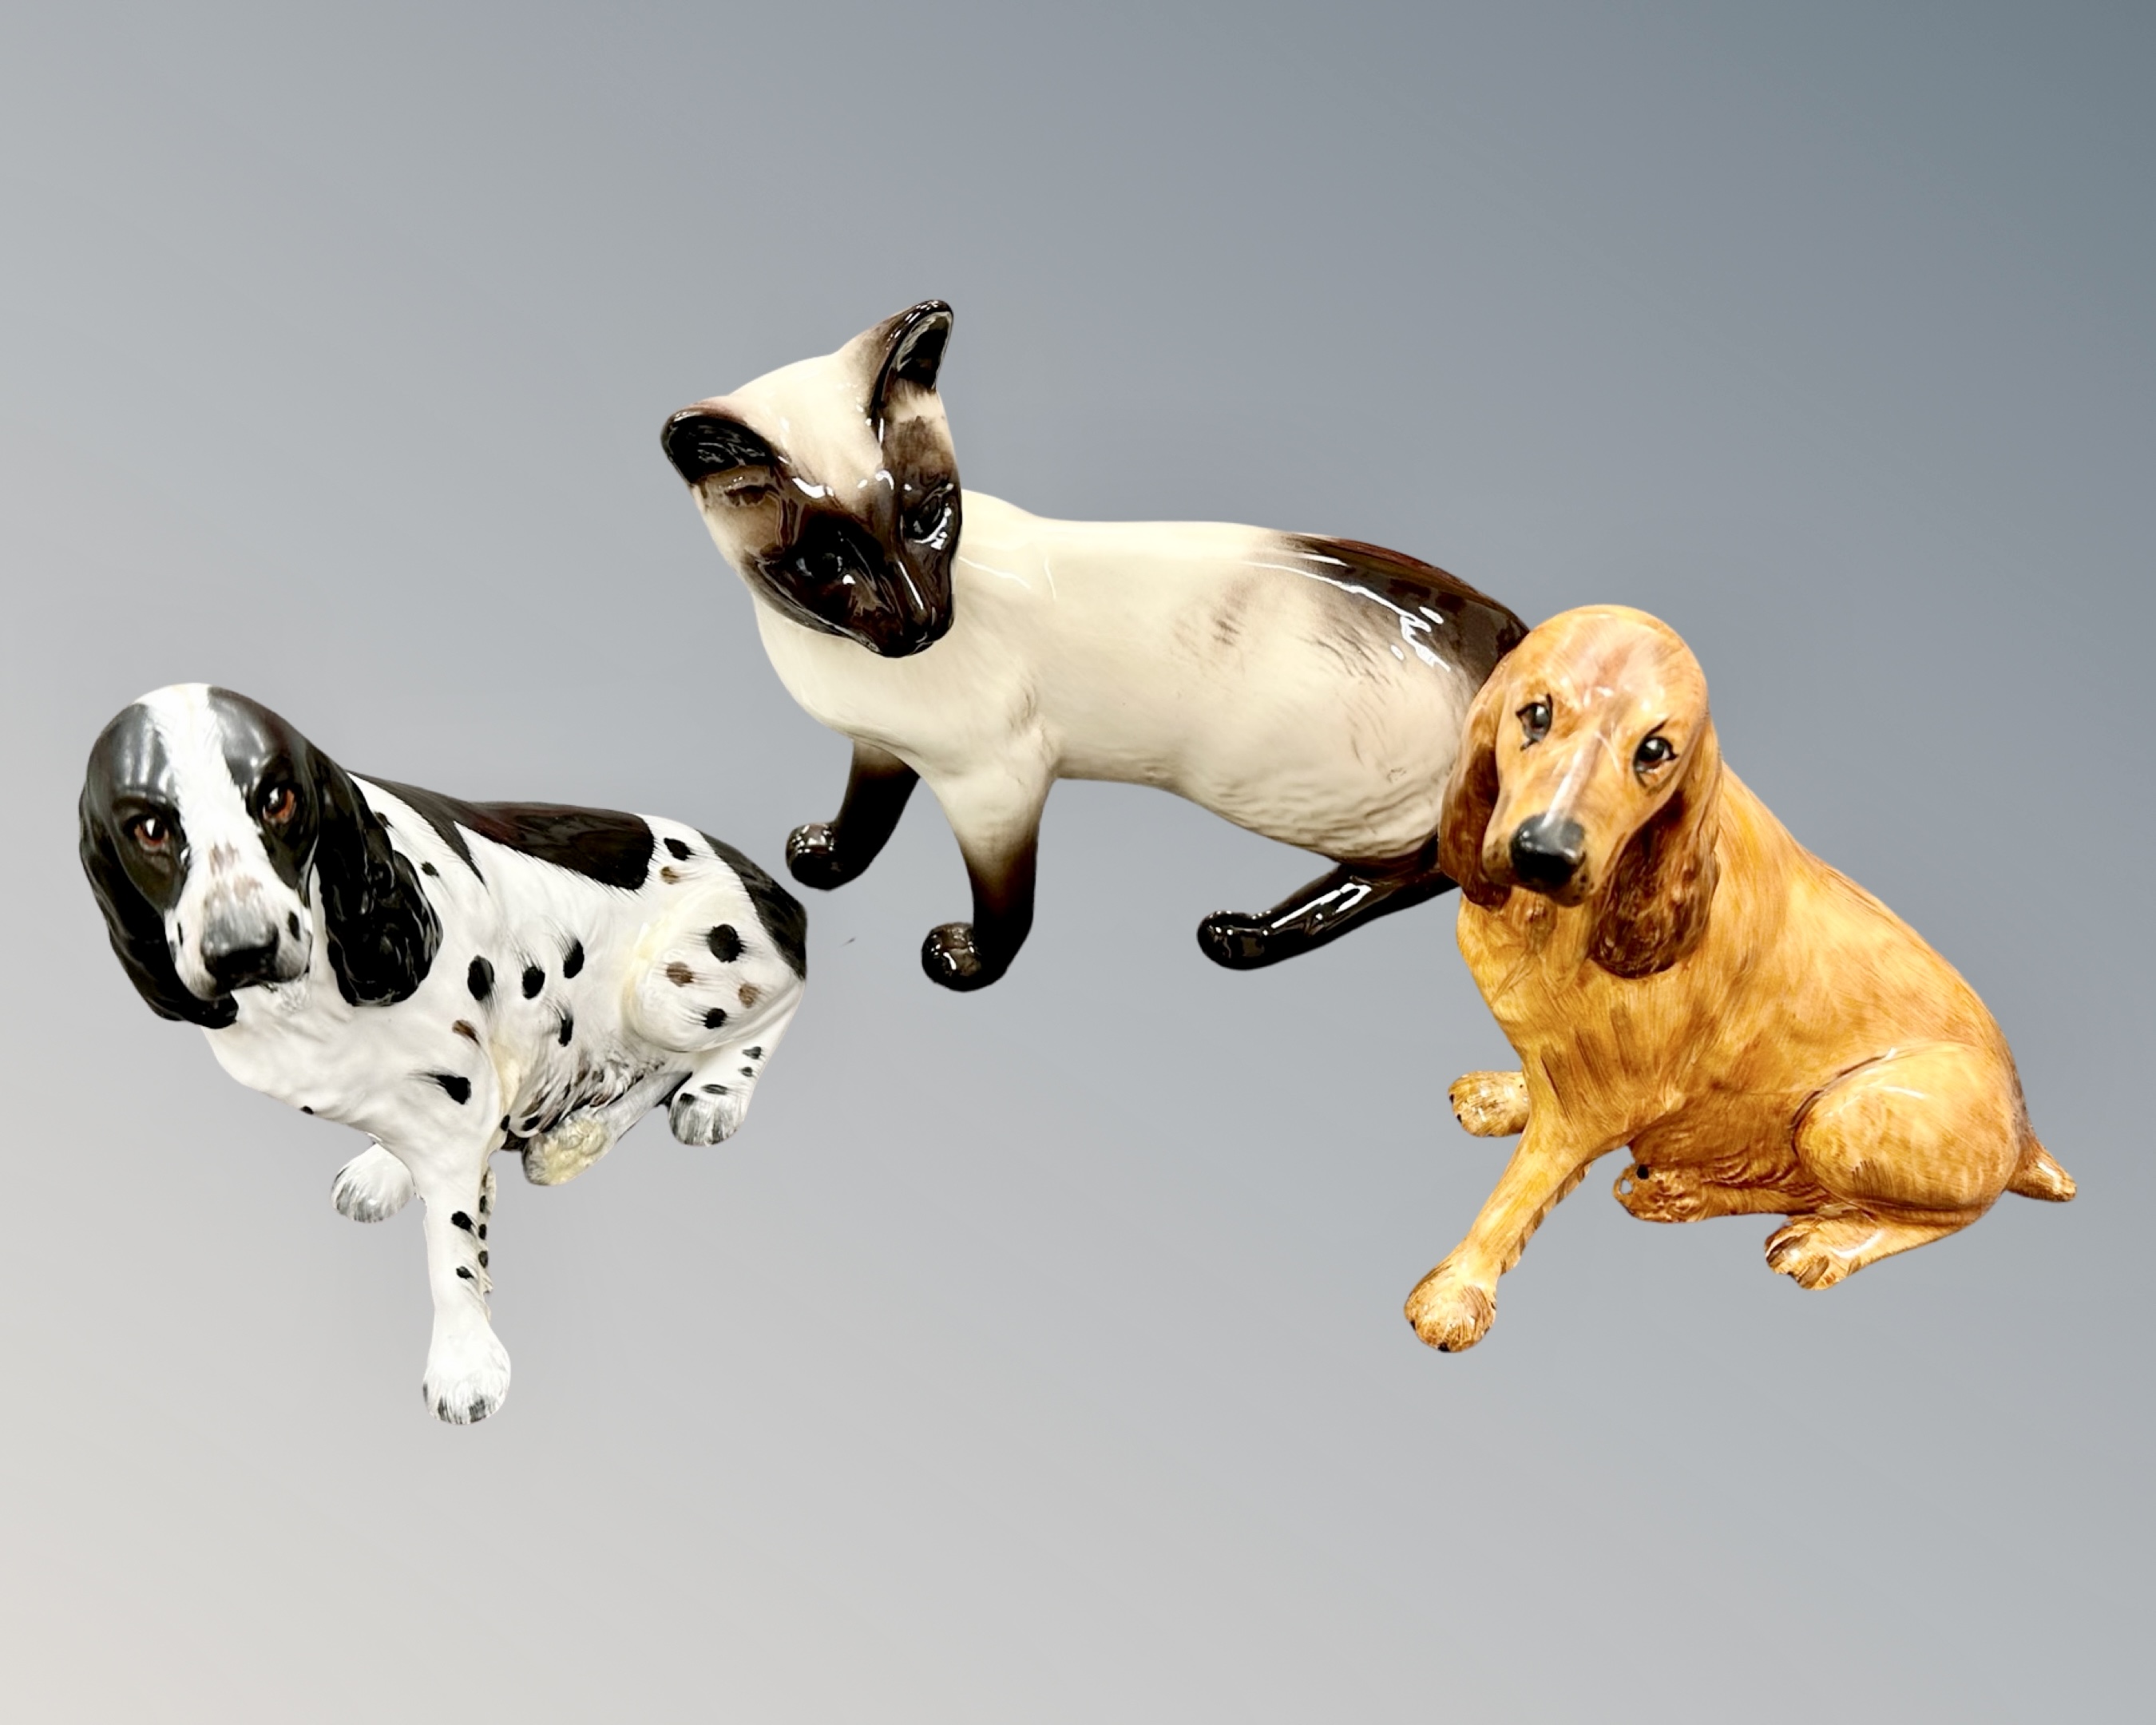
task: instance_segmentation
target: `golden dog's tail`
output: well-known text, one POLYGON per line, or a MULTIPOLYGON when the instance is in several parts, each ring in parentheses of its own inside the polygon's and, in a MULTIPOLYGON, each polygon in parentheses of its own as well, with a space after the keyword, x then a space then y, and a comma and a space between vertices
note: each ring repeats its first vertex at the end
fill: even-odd
POLYGON ((2076 1183, 2031 1135, 2026 1141, 2026 1147, 2020 1168, 2007 1183, 2006 1190, 2026 1198, 2053 1202, 2068 1202, 2076 1196, 2076 1183))

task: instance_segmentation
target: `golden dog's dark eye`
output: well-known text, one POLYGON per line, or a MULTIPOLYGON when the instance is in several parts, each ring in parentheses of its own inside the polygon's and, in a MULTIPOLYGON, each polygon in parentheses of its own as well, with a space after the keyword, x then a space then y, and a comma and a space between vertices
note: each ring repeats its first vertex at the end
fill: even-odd
POLYGON ((281 826, 289 823, 297 811, 298 799, 295 789, 289 784, 274 786, 264 793, 262 798, 261 819, 274 825, 281 826))
POLYGON ((1517 716, 1522 722, 1525 743, 1531 745, 1543 740, 1549 730, 1553 716, 1551 704, 1545 699, 1532 701, 1519 710, 1517 716))
POLYGON ((136 818, 129 824, 128 830, 138 846, 144 850, 155 854, 164 851, 170 843, 171 826, 162 818, 153 814, 145 814, 136 818))
POLYGON ((1635 752, 1634 764, 1635 772, 1644 778, 1676 757, 1676 752, 1666 737, 1656 733, 1644 739, 1635 752))

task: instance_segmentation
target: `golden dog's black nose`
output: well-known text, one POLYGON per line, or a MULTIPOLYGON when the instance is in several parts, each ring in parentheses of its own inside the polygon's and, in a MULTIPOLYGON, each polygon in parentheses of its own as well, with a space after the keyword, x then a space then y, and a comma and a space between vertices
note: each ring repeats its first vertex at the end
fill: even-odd
POLYGON ((1514 875, 1521 885, 1539 891, 1559 890, 1571 881, 1584 860, 1584 829, 1578 821, 1543 814, 1524 820, 1516 829, 1508 849, 1514 875))

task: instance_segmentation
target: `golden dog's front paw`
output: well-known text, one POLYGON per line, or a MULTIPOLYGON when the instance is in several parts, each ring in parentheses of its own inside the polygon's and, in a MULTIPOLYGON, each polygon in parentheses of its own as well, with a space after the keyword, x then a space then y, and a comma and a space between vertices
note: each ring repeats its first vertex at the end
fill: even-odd
POLYGON ((1863 1249, 1872 1243, 1881 1230, 1869 1219, 1803 1215, 1795 1217, 1768 1236, 1764 1250, 1769 1271, 1787 1276, 1805 1289, 1825 1289, 1841 1281, 1867 1261, 1863 1249))
POLYGON ((1451 1106, 1462 1128, 1478 1137, 1507 1137, 1523 1132, 1528 1120, 1528 1099, 1522 1072, 1487 1070, 1468 1073, 1454 1082, 1448 1093, 1451 1106))
POLYGON ((1476 1344, 1487 1331, 1495 1316, 1493 1291, 1466 1279, 1447 1262, 1435 1268, 1414 1290, 1404 1307, 1408 1320, 1423 1343, 1442 1352, 1462 1352, 1476 1344))

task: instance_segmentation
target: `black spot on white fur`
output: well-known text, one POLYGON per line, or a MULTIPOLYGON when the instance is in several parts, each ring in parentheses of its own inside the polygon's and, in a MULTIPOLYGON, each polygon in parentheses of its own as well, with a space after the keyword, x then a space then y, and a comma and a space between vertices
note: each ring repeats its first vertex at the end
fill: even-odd
MULTIPOLYGON (((567 985, 595 962, 595 998, 610 1000, 630 979, 621 974, 630 955, 619 948, 614 922, 595 925, 591 953, 547 912, 572 894, 588 906, 613 901, 619 890, 650 889, 652 914, 666 897, 658 881, 646 881, 647 863, 655 869, 660 836, 639 818, 534 805, 466 805, 407 788, 390 787, 415 813, 383 814, 366 800, 372 785, 339 775, 334 786, 303 769, 297 777, 313 814, 312 798, 324 798, 317 846, 314 830, 286 846, 297 859, 286 857, 264 839, 265 853, 295 897, 286 916, 270 911, 267 938, 304 941, 311 932, 326 942, 327 958, 348 1006, 393 1009, 418 992, 439 945, 448 975, 436 986, 454 989, 454 953, 461 949, 468 959, 465 980, 478 1016, 452 1017, 451 1038, 467 1040, 480 1050, 493 1046, 532 1079, 522 1095, 501 1096, 510 1105, 491 1144, 457 1135, 476 1157, 480 1182, 475 1204, 453 1211, 449 1225, 475 1240, 473 1257, 458 1264, 444 1236, 432 1236, 435 1276, 446 1267, 470 1286, 486 1286, 488 1219, 495 1176, 486 1170, 484 1152, 502 1147, 526 1148, 526 1141, 514 1136, 511 1123, 523 1113, 525 1132, 552 1133, 569 1120, 621 1102, 631 1092, 647 1097, 654 1084, 667 1084, 666 1103, 675 1101, 687 1075, 665 1070, 665 1055, 649 1045, 639 1019, 615 1030, 613 1009, 601 1015, 608 1021, 605 1045, 588 1060, 542 1055, 549 1032, 565 1050, 573 1044, 578 1019, 567 1003, 582 1004, 581 988, 567 985), (474 833, 616 891, 603 894, 561 875, 545 884, 547 897, 526 904, 522 868, 483 872, 474 833), (420 880, 456 876, 457 864, 423 863, 401 847, 419 838, 423 816, 464 865, 469 865, 475 884, 432 898, 420 880), (498 980, 517 976, 526 1001, 547 1000, 547 1012, 533 1016, 493 1011, 497 968, 489 954, 475 949, 480 938, 502 947, 506 968, 498 980), (562 982, 549 998, 547 967, 539 952, 553 952, 562 982), (331 823, 365 825, 356 849, 331 823), (311 865, 321 869, 320 896, 301 885, 311 865), (336 880, 330 879, 331 863, 346 870, 336 880), (487 900, 483 914, 475 914, 475 900, 487 900)), ((440 1047, 442 1002, 438 994, 405 1023, 409 1039, 391 1039, 429 1047, 461 1065, 475 1058, 473 1076, 452 1069, 413 1068, 403 1060, 370 1074, 361 1095, 383 1104, 393 1090, 402 1119, 392 1122, 392 1136, 454 1131, 427 1099, 428 1086, 461 1109, 473 1100, 482 1076, 488 1081, 487 1100, 495 1101, 492 1069, 479 1067, 475 1057, 440 1047)), ((730 855, 716 845, 706 852, 699 839, 666 839, 667 858, 681 865, 680 876, 668 876, 690 886, 669 901, 695 907, 681 918, 685 926, 670 930, 668 938, 692 952, 701 911, 738 914, 725 901, 733 896, 732 878, 701 865, 716 851, 723 860, 730 855)), ((739 1127, 751 1086, 742 1086, 737 1096, 724 1084, 706 1085, 696 1097, 678 1096, 684 1105, 674 1124, 684 1142, 717 1142, 739 1127)), ((694 977, 696 992, 666 1015, 671 1042, 695 1040, 678 1034, 701 1017, 714 1029, 731 1022, 725 1009, 705 1009, 692 1004, 713 984, 723 998, 741 981, 737 975, 694 977)), ((729 963, 749 947, 759 957, 768 932, 753 919, 745 930, 731 924, 707 924, 706 938, 729 963)), ((339 1176, 338 1208, 357 1217, 365 1204, 352 1204, 350 1188, 393 1179, 400 1184, 390 1208, 413 1191, 410 1176, 400 1167, 383 1175, 372 1161, 352 1181, 339 1176)), ((468 1387, 429 1401, 444 1417, 456 1420, 484 1419, 500 1401, 492 1389, 474 1398, 468 1387)), ((455 1384, 476 1368, 457 1348, 442 1359, 430 1357, 429 1384, 455 1384)), ((736 871, 753 897, 758 882, 777 891, 744 857, 736 871)), ((170 945, 169 923, 162 923, 143 935, 162 948, 170 945)), ((220 1020, 219 1003, 198 1003, 198 1022, 220 1020)), ((257 807, 253 781, 242 783, 233 768, 249 809, 257 807)), ((372 1155, 387 1168, 397 1157, 378 1142, 372 1155)), ((220 703, 220 722, 230 721, 223 706, 239 703, 222 691, 209 692, 220 703)), ((778 895, 782 916, 799 911, 789 896, 778 895)), ((105 885, 90 857, 92 887, 102 893, 105 885)), ((598 1021, 585 1008, 587 1043, 598 1021)), ((311 756, 299 767, 336 770, 311 756)), ((350 1021, 336 1014, 327 1027, 334 1031, 350 1021)), ((115 928, 116 946, 132 931, 115 928)), ((176 832, 187 833, 179 815, 174 817, 176 832)), ((755 1004, 744 985, 742 1006, 755 1004)), ((783 929, 772 943, 785 947, 783 929)), ((312 1116, 316 1105, 296 1105, 312 1116)))
POLYGON ((776 951, 797 976, 805 979, 806 916, 798 901, 775 882, 773 879, 745 854, 706 833, 702 835, 715 854, 734 871, 748 896, 776 951))
POLYGON ((703 1022, 706 1028, 714 1029, 720 1028, 726 1022, 727 1014, 724 1009, 715 1007, 711 1009, 704 1014, 703 1022))

